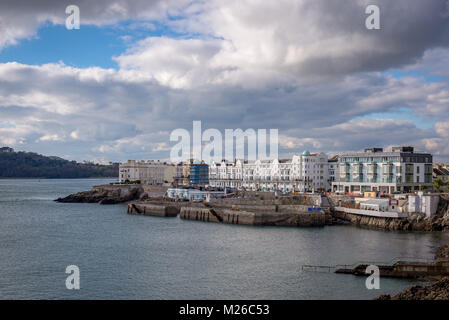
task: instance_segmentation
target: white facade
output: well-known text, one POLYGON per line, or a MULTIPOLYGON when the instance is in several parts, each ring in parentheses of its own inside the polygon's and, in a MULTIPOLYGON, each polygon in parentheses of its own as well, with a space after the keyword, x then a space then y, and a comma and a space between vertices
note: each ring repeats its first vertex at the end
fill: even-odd
POLYGON ((209 168, 209 184, 211 187, 230 188, 234 188, 239 189, 242 187, 243 177, 243 164, 241 160, 237 160, 232 162, 223 161, 219 163, 212 162, 209 168))
POLYGON ((417 190, 421 186, 432 187, 432 155, 427 153, 414 153, 413 147, 394 147, 391 151, 385 152, 380 148, 371 148, 367 149, 363 152, 345 153, 339 157, 339 173, 337 181, 332 183, 333 191, 348 193, 357 193, 361 194, 367 191, 379 191, 383 193, 388 193, 417 190))
POLYGON ((146 162, 142 160, 143 161, 128 160, 128 162, 119 164, 119 182, 132 181, 139 181, 143 184, 148 185, 161 185, 164 183, 166 164, 158 161, 153 161, 151 160, 146 162))
POLYGON ((389 199, 368 199, 368 200, 361 202, 360 203, 360 209, 365 210, 385 211, 388 211, 389 207, 389 199))
POLYGON ((278 159, 263 161, 259 160, 251 162, 242 162, 240 159, 232 163, 224 162, 219 164, 213 163, 210 165, 209 176, 210 186, 217 187, 224 187, 243 188, 253 190, 263 189, 272 190, 279 190, 287 192, 296 191, 300 192, 309 191, 326 191, 330 189, 328 158, 324 153, 314 154, 306 151, 302 154, 293 156, 291 160, 278 160, 278 159))
POLYGON ((195 189, 185 188, 169 188, 166 192, 166 196, 172 199, 179 200, 200 201, 205 200, 209 197, 210 198, 219 198, 224 196, 226 194, 222 191, 203 191, 195 189))
POLYGON ((410 195, 408 199, 409 203, 408 212, 413 213, 417 212, 420 213, 424 213, 428 217, 429 217, 437 212, 440 196, 437 194, 425 194, 419 191, 417 195, 410 195))
POLYGON ((336 156, 328 160, 328 170, 329 184, 329 188, 332 184, 332 183, 338 180, 339 174, 338 157, 336 156))

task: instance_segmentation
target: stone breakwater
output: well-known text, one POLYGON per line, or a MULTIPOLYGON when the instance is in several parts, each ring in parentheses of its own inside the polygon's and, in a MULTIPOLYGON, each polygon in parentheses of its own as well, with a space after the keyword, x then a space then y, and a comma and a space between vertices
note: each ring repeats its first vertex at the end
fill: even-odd
POLYGON ((144 215, 164 217, 175 217, 180 213, 180 208, 176 206, 170 205, 151 204, 145 203, 146 204, 133 203, 129 203, 128 206, 127 213, 130 214, 144 215))
POLYGON ((192 208, 188 206, 182 207, 180 213, 181 219, 230 224, 250 225, 259 226, 283 226, 306 227, 321 227, 332 223, 331 209, 326 199, 318 195, 309 195, 286 197, 268 197, 265 195, 251 195, 250 197, 242 198, 220 199, 213 199, 203 208, 192 208), (309 211, 309 208, 320 206, 321 211, 309 211))
MULTIPOLYGON (((316 194, 300 195, 284 197, 276 197, 274 193, 260 192, 242 192, 239 198, 212 199, 208 206, 214 213, 185 213, 180 216, 184 219, 220 222, 234 224, 269 225, 289 225, 306 226, 350 224, 360 227, 387 230, 416 231, 449 231, 449 194, 442 195, 437 212, 434 216, 427 218, 421 214, 413 214, 406 218, 389 218, 365 216, 337 211, 335 209, 335 205, 345 200, 345 196, 332 195, 328 197, 316 194), (321 211, 308 212, 309 207, 320 207, 321 211)), ((201 204, 186 202, 176 203, 163 197, 168 187, 156 186, 130 185, 102 185, 93 187, 90 191, 76 193, 63 198, 56 199, 57 202, 72 202, 110 204, 129 202, 140 203, 150 203, 159 202, 159 205, 190 207, 205 206, 201 204)), ((151 215, 152 211, 156 212, 160 209, 156 208, 152 209, 139 210, 146 215, 151 215)), ((132 209, 129 213, 140 214, 138 209, 132 209)))
POLYGON ((129 203, 127 212, 130 214, 139 214, 164 217, 175 216, 179 213, 181 219, 229 224, 234 224, 260 226, 284 226, 307 227, 321 227, 327 225, 332 224, 332 218, 329 206, 321 207, 321 210, 309 211, 308 209, 319 204, 323 205, 321 197, 302 196, 298 197, 271 199, 264 200, 248 198, 214 199, 209 203, 205 204, 201 203, 162 201, 142 201, 129 203))
POLYGON ((258 212, 244 211, 229 209, 202 208, 181 207, 180 214, 181 219, 192 220, 207 222, 214 222, 228 224, 234 224, 260 226, 281 226, 304 227, 322 227, 329 224, 329 218, 322 212, 309 213, 305 212, 292 212, 288 213, 274 212, 258 212))

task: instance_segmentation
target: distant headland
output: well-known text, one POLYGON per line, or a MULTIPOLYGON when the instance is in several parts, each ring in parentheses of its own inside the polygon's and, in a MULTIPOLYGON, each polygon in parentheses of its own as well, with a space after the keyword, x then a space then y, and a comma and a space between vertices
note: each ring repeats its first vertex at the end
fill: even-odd
POLYGON ((17 152, 12 148, 3 146, 0 150, 0 179, 9 178, 43 178, 53 179, 88 178, 107 178, 111 177, 116 178, 118 174, 119 163, 111 163, 106 165, 87 162, 81 163, 75 161, 71 161, 53 156, 46 156, 31 152, 17 152))

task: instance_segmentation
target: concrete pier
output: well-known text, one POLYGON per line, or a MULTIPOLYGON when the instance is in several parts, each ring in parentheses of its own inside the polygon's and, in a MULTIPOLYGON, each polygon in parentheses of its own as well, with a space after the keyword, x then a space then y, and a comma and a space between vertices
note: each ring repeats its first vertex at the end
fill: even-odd
POLYGON ((311 213, 305 212, 256 212, 227 209, 182 207, 180 214, 181 219, 209 222, 215 222, 229 224, 251 225, 258 226, 284 226, 307 227, 322 227, 329 223, 331 219, 330 215, 323 212, 315 212, 311 213))
MULTIPOLYGON (((379 265, 380 276, 383 277, 412 278, 434 277, 443 276, 449 276, 449 259, 444 261, 438 261, 434 263, 430 263, 408 262, 400 261, 392 265, 379 265)), ((366 272, 367 264, 362 264, 352 268, 342 268, 335 271, 337 273, 358 275, 366 277, 367 276, 366 272)))
POLYGON ((179 207, 175 206, 165 205, 159 204, 137 203, 129 203, 127 211, 128 214, 136 214, 152 216, 167 217, 176 217, 180 211, 179 207))

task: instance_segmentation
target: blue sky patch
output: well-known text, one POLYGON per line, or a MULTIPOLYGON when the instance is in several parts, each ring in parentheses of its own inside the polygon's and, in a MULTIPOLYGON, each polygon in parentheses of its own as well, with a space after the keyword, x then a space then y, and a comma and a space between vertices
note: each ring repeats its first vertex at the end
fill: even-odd
POLYGON ((16 45, 7 47, 0 51, 0 63, 15 62, 32 65, 39 65, 60 62, 72 67, 83 68, 95 66, 105 68, 118 68, 117 62, 111 58, 122 54, 134 43, 147 37, 154 36, 179 37, 186 37, 187 35, 177 33, 166 26, 157 23, 137 21, 126 21, 118 24, 100 27, 89 25, 81 25, 80 29, 69 30, 63 25, 55 25, 48 23, 40 28, 35 36, 29 39, 22 40, 16 45))
POLYGON ((355 118, 358 119, 383 119, 406 120, 411 120, 417 128, 424 129, 424 130, 433 128, 434 122, 425 119, 415 114, 408 108, 401 108, 395 112, 373 113, 355 118))

